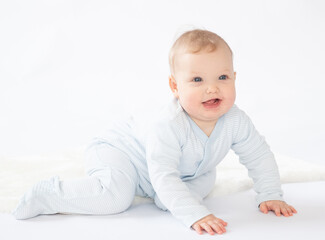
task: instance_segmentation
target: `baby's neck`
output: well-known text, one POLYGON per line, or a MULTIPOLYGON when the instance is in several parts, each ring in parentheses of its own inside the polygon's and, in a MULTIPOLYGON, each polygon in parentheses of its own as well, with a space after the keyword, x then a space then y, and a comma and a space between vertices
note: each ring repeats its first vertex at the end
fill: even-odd
POLYGON ((193 120, 204 133, 209 137, 214 129, 215 125, 216 125, 217 121, 210 122, 206 122, 200 121, 193 119, 193 120))

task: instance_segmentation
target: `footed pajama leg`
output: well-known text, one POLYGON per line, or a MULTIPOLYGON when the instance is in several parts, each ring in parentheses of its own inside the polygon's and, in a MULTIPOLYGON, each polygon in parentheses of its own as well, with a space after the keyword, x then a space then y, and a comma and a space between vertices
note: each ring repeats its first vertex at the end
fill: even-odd
POLYGON ((93 214, 97 215, 104 214, 113 214, 121 212, 125 210, 131 205, 135 195, 136 187, 139 181, 137 172, 127 155, 106 143, 98 143, 90 146, 86 152, 86 170, 88 176, 80 179, 61 181, 56 177, 36 183, 22 198, 16 209, 12 213, 16 219, 25 219, 34 217, 41 214, 72 213, 79 214, 93 214))

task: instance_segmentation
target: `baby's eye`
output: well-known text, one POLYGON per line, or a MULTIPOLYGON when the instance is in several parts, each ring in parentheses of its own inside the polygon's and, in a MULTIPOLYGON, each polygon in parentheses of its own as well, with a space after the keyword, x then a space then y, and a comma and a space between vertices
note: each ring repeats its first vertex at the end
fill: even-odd
POLYGON ((229 77, 226 75, 221 75, 219 78, 219 80, 225 80, 229 77))
POLYGON ((196 77, 192 80, 195 82, 201 82, 202 80, 202 78, 200 77, 196 77))

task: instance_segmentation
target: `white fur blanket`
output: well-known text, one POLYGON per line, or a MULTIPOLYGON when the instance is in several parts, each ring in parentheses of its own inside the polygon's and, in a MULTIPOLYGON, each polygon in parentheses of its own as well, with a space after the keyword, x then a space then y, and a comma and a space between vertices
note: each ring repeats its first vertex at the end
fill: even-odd
MULTIPOLYGON (((60 180, 72 179, 85 176, 84 167, 84 160, 83 155, 85 147, 81 147, 64 152, 33 156, 17 157, 8 157, 0 156, 0 212, 11 212, 18 203, 21 196, 35 183, 40 180, 49 178, 53 176, 60 176, 60 180)), ((246 168, 238 162, 238 157, 231 151, 222 162, 217 167, 217 177, 215 187, 208 197, 214 197, 233 193, 251 188, 253 184, 252 180, 248 177, 246 168)), ((282 183, 302 182, 311 181, 325 181, 325 165, 319 165, 310 163, 297 159, 275 154, 279 168, 282 183)), ((134 202, 149 201, 142 198, 137 197, 134 202)))

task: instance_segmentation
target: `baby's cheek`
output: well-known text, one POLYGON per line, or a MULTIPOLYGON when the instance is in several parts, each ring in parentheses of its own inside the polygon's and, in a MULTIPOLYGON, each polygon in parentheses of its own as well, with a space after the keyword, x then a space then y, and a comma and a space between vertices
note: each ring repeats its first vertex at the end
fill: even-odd
POLYGON ((227 89, 229 90, 225 92, 224 96, 229 104, 233 103, 234 102, 235 102, 236 97, 236 93, 235 89, 227 89))
POLYGON ((187 98, 186 97, 186 102, 185 104, 187 109, 193 111, 195 111, 198 105, 199 103, 200 105, 200 101, 199 101, 196 96, 191 96, 187 98))
POLYGON ((181 93, 180 94, 180 102, 184 105, 190 105, 193 100, 193 95, 190 94, 185 91, 181 93))

